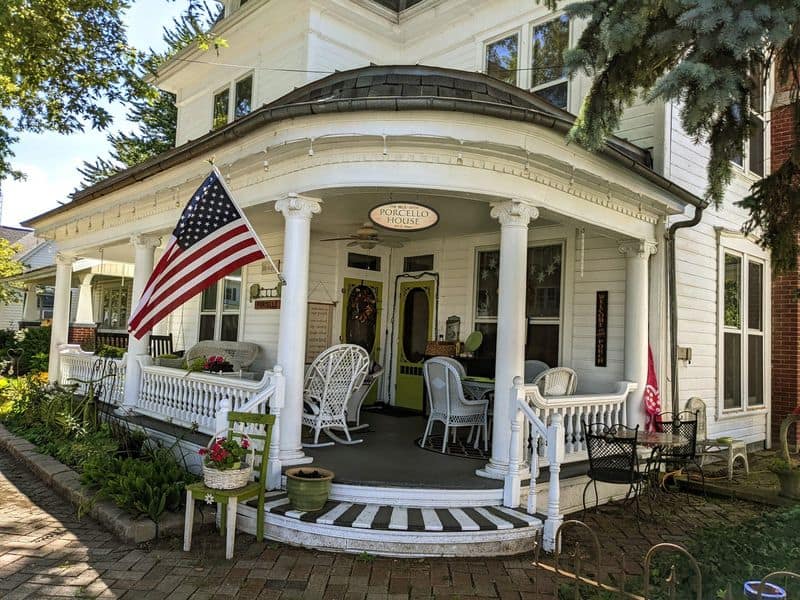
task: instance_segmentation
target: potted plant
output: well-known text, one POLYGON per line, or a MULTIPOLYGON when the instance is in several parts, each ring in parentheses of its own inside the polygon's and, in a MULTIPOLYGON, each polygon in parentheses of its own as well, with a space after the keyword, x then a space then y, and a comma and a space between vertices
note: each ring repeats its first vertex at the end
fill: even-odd
POLYGON ((179 369, 183 368, 183 359, 175 354, 162 354, 155 358, 155 362, 156 366, 167 367, 172 368, 179 369))
POLYGON ((248 483, 253 466, 253 460, 254 448, 249 438, 244 433, 240 439, 220 437, 212 438, 206 448, 202 448, 197 452, 203 457, 203 470, 204 482, 207 487, 217 489, 232 489, 244 486, 248 483))
POLYGON ((780 485, 780 490, 779 495, 798 500, 800 500, 800 464, 790 457, 788 443, 788 430, 792 423, 800 422, 800 414, 790 414, 782 421, 779 433, 782 451, 782 457, 774 461, 770 467, 770 470, 777 475, 780 485))
POLYGON ((322 510, 329 496, 334 473, 330 470, 318 467, 295 467, 286 470, 287 485, 286 489, 291 506, 296 510, 310 512, 322 510))

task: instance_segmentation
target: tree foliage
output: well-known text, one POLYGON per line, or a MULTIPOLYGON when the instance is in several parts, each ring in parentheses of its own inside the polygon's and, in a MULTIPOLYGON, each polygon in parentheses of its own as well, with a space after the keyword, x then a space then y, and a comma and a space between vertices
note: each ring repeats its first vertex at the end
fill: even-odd
MULTIPOLYGON (((595 0, 571 3, 564 7, 570 17, 589 20, 576 46, 564 55, 570 73, 582 71, 594 78, 570 138, 591 149, 597 149, 619 125, 623 110, 642 94, 651 101, 658 99, 678 103, 683 128, 696 139, 710 144, 706 199, 719 205, 732 178, 731 161, 743 155, 744 144, 756 125, 750 109, 756 94, 762 94, 760 73, 779 63, 779 78, 796 90, 800 49, 800 0, 595 0)), ((772 250, 777 268, 794 267, 798 248, 795 236, 800 226, 800 199, 797 176, 800 152, 795 151, 787 165, 754 186, 751 195, 740 203, 751 212, 745 230, 761 234, 761 243, 772 250)), ((557 0, 546 0, 553 9, 557 0)), ((796 91, 792 97, 797 108, 796 91)))
MULTIPOLYGON (((0 181, 8 177, 23 178, 24 174, 12 167, 13 145, 21 132, 39 133, 47 130, 69 135, 89 128, 103 130, 111 124, 112 118, 106 106, 116 102, 126 103, 132 99, 157 104, 161 101, 154 89, 146 84, 142 76, 153 64, 153 53, 141 52, 128 45, 124 14, 134 0, 1 0, 0 5, 0 181)), ((183 19, 202 21, 206 12, 205 0, 190 0, 183 19)), ((223 42, 204 34, 192 38, 203 48, 223 42)))
MULTIPOLYGON (((126 119, 137 128, 133 132, 118 131, 106 135, 111 148, 108 157, 97 157, 94 162, 85 161, 78 171, 83 177, 80 185, 84 188, 94 184, 129 167, 134 166, 174 147, 176 134, 177 112, 174 95, 146 83, 147 77, 143 76, 140 84, 148 89, 148 93, 131 99, 126 119)), ((174 19, 170 26, 164 28, 163 38, 167 45, 167 51, 162 53, 149 52, 143 63, 142 73, 150 75, 155 72, 160 64, 183 48, 198 40, 202 48, 211 44, 224 45, 224 41, 218 38, 210 39, 208 32, 220 14, 220 9, 216 2, 212 5, 198 0, 189 11, 174 19)))
POLYGON ((87 127, 102 129, 110 125, 111 117, 105 106, 107 102, 124 101, 129 94, 141 95, 140 79, 137 75, 138 52, 127 44, 122 12, 130 6, 130 0, 4 0, 0 5, 0 137, 0 180, 8 176, 20 178, 24 175, 11 167, 12 145, 21 131, 38 132, 49 130, 64 134, 80 131, 87 127))
POLYGON ((8 239, 0 237, 0 303, 4 304, 8 304, 19 300, 19 288, 13 284, 2 281, 4 278, 13 276, 22 273, 24 269, 23 264, 15 260, 15 256, 21 251, 22 247, 18 244, 12 244, 8 239))

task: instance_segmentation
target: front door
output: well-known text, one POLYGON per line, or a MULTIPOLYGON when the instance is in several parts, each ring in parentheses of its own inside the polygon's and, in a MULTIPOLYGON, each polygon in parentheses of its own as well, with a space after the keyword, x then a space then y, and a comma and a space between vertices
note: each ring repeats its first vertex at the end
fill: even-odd
POLYGON ((399 287, 399 324, 396 354, 397 358, 395 402, 397 406, 422 411, 423 407, 423 364, 427 342, 432 336, 434 312, 434 281, 402 282, 399 287))
MULTIPOLYGON (((382 282, 351 278, 345 278, 343 289, 343 316, 341 342, 360 345, 367 350, 373 362, 377 362, 380 356, 380 339, 382 296, 382 282)), ((365 400, 365 404, 372 404, 377 400, 378 388, 377 384, 373 387, 365 400)))

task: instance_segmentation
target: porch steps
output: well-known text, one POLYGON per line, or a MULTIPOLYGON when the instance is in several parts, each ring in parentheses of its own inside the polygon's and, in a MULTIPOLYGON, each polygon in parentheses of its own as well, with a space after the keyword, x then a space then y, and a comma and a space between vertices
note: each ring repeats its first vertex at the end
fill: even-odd
MULTIPOLYGON (((514 554, 531 550, 535 536, 542 526, 542 518, 520 510, 494 505, 439 508, 423 508, 331 500, 318 512, 306 512, 293 510, 284 491, 269 492, 265 504, 265 533, 268 538, 282 542, 325 550, 396 556, 493 556, 514 554)), ((250 533, 255 531, 255 506, 245 505, 239 507, 239 528, 250 533)))
POLYGON ((306 522, 364 529, 397 531, 436 532, 490 531, 534 527, 542 522, 539 518, 522 511, 499 506, 468 507, 460 508, 421 508, 329 501, 321 511, 313 512, 304 512, 292 510, 285 492, 273 492, 268 497, 265 505, 267 512, 306 522))

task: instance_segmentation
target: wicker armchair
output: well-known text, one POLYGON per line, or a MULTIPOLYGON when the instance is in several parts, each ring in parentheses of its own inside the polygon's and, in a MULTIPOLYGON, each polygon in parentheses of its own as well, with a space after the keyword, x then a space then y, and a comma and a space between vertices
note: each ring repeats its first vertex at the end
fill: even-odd
POLYGON ((561 396, 574 394, 577 386, 577 376, 574 370, 564 367, 554 367, 546 370, 542 372, 533 379, 532 384, 539 386, 542 396, 561 396))
POLYGON ((487 451, 488 407, 488 400, 471 400, 465 397, 462 379, 464 371, 457 361, 444 357, 435 357, 424 362, 423 371, 430 409, 428 420, 422 442, 423 448, 436 420, 444 424, 442 452, 446 452, 449 428, 466 427, 478 427, 483 429, 484 451, 487 451))

